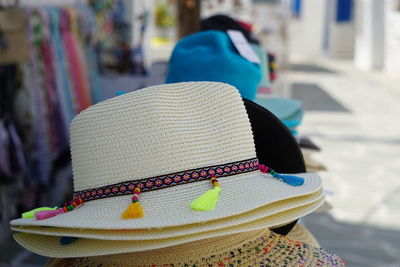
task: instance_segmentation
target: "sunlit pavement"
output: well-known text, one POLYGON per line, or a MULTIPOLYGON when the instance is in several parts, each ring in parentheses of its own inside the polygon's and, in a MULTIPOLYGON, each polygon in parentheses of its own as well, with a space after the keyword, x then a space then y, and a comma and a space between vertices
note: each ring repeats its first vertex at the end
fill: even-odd
POLYGON ((308 63, 302 62, 287 75, 287 82, 294 97, 307 100, 305 107, 311 110, 306 111, 303 125, 300 129, 301 134, 310 136, 323 150, 315 155, 315 159, 327 166, 328 171, 320 173, 324 181, 325 188, 335 193, 329 199, 334 208, 330 211, 330 215, 313 215, 306 218, 305 223, 316 235, 322 246, 332 250, 347 260, 347 266, 400 266, 400 122, 400 81, 379 73, 356 71, 349 62, 326 60, 316 63, 308 63), (311 87, 308 93, 295 91, 303 88, 298 84, 311 87), (319 100, 315 95, 320 95, 325 99, 317 103, 310 103, 310 99, 319 100), (316 92, 321 89, 326 95, 316 92), (317 68, 306 68, 311 65, 317 68), (294 83, 298 86, 289 86, 294 83))

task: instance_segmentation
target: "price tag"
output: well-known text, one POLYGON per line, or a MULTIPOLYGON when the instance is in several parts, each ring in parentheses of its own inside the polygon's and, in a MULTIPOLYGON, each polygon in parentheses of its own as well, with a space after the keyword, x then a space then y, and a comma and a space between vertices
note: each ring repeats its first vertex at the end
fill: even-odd
POLYGON ((254 63, 259 64, 261 63, 260 59, 253 49, 252 48, 242 32, 235 30, 228 30, 227 33, 236 48, 241 56, 245 58, 249 61, 254 63))

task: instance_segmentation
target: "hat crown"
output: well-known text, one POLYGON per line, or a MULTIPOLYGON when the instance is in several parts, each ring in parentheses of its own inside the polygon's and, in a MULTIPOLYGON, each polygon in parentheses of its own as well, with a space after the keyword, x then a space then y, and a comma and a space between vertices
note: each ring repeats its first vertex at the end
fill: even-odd
POLYGON ((184 37, 178 42, 174 48, 169 61, 166 83, 170 83, 196 81, 206 81, 221 82, 229 84, 237 88, 243 97, 250 100, 254 99, 260 81, 262 77, 260 66, 247 60, 239 54, 227 34, 219 31, 212 30, 197 33, 184 37))
POLYGON ((256 157, 251 127, 241 97, 235 88, 227 84, 211 82, 190 82, 155 86, 125 94, 105 101, 90 107, 75 118, 71 125, 71 149, 75 191, 83 190, 122 182, 142 179, 191 169, 232 162, 256 157))

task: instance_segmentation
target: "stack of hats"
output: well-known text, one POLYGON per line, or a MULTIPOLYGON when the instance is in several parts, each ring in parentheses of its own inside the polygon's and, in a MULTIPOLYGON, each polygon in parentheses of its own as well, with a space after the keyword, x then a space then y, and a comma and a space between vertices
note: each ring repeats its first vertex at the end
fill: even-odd
MULTIPOLYGON (((251 31, 252 27, 248 24, 237 21, 225 15, 216 15, 201 21, 201 32, 186 37, 179 41, 175 47, 169 61, 169 68, 166 80, 167 83, 190 81, 209 81, 224 82, 235 86, 243 97, 260 105, 275 114, 299 141, 299 145, 303 150, 307 167, 312 171, 325 170, 324 166, 312 158, 311 154, 317 152, 314 146, 311 150, 298 134, 298 128, 302 122, 304 112, 301 101, 276 96, 272 94, 271 85, 276 76, 276 59, 274 55, 266 52, 257 38, 251 31), (260 60, 260 64, 252 63, 241 55, 226 32, 230 30, 240 31, 260 60)), ((308 143, 312 142, 308 137, 308 143)))
POLYGON ((216 15, 201 21, 201 26, 202 32, 191 35, 179 41, 175 47, 169 62, 169 70, 166 81, 168 83, 188 81, 212 81, 225 82, 235 86, 240 92, 243 97, 253 101, 266 108, 276 115, 292 132, 295 135, 297 135, 297 127, 301 124, 303 113, 302 105, 300 101, 275 96, 271 98, 271 75, 276 76, 276 64, 268 59, 266 51, 260 44, 254 34, 237 21, 225 15, 216 15), (223 33, 232 30, 241 32, 259 58, 261 63, 259 64, 252 63, 240 55, 227 34, 223 33))
POLYGON ((320 149, 309 137, 299 136, 297 128, 301 125, 304 112, 301 101, 274 96, 271 88, 272 83, 276 81, 278 66, 275 54, 269 51, 266 52, 252 31, 253 28, 251 24, 230 18, 224 15, 217 15, 203 20, 201 24, 203 30, 212 29, 218 29, 224 31, 232 29, 241 31, 248 41, 250 45, 259 57, 262 76, 254 101, 260 105, 266 108, 274 114, 289 128, 291 132, 297 139, 303 154, 307 169, 311 172, 323 171, 327 169, 323 164, 314 159, 313 155, 321 150, 320 149))
MULTIPOLYGON (((49 266, 270 266, 294 265, 299 266, 344 266, 343 261, 333 254, 270 231, 308 214, 319 207, 324 200, 320 177, 311 173, 283 174, 277 172, 258 159, 249 114, 258 122, 262 119, 262 109, 254 103, 244 103, 236 88, 227 84, 210 82, 191 82, 154 86, 118 96, 90 107, 75 118, 71 126, 71 149, 74 179, 74 192, 72 201, 56 207, 42 208, 25 213, 22 218, 11 222, 12 229, 17 232, 14 237, 19 244, 36 253, 55 258, 49 262, 49 266)), ((294 237, 308 236, 303 239, 310 244, 315 241, 300 227, 296 227, 294 237)), ((266 122, 273 121, 268 113, 264 118, 266 122)), ((268 151, 269 157, 274 157, 275 151, 268 151)))

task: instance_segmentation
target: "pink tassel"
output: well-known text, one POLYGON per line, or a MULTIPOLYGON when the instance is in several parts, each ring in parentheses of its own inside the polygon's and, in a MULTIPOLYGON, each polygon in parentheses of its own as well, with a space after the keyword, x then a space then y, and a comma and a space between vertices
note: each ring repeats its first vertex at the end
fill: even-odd
POLYGON ((37 220, 42 220, 50 218, 60 214, 64 213, 64 212, 63 208, 58 208, 60 209, 55 210, 39 211, 35 213, 35 216, 37 220))
POLYGON ((260 171, 260 172, 265 173, 267 173, 269 168, 267 166, 260 164, 258 167, 260 171))

